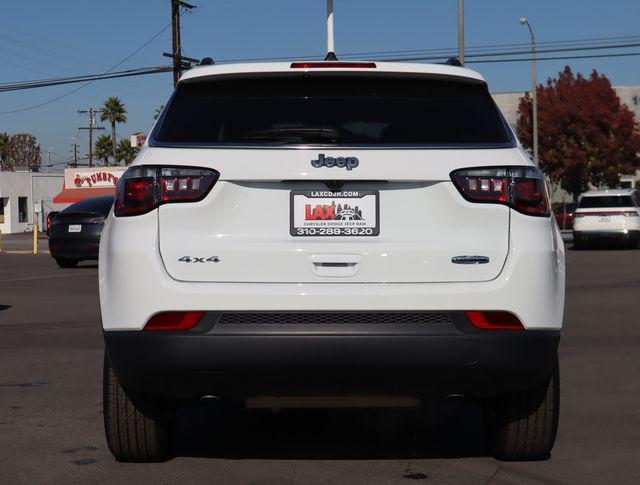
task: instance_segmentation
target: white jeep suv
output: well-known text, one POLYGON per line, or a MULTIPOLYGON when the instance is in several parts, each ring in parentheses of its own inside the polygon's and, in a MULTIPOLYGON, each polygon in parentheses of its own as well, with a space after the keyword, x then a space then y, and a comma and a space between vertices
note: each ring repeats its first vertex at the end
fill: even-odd
POLYGON ((101 238, 99 277, 102 318, 106 348, 104 372, 104 417, 108 445, 117 459, 125 461, 160 461, 170 456, 171 420, 179 404, 203 398, 223 402, 335 398, 361 403, 367 399, 429 399, 460 395, 484 404, 492 423, 492 453, 503 459, 544 459, 550 455, 558 421, 559 393, 557 350, 563 318, 565 275, 564 246, 550 209, 545 179, 521 147, 490 96, 485 80, 478 73, 455 66, 360 62, 295 62, 196 67, 184 74, 144 147, 118 184, 116 201, 101 238))
POLYGON ((574 235, 574 248, 579 249, 586 247, 589 243, 599 241, 616 241, 624 243, 631 247, 636 247, 640 241, 640 199, 636 190, 632 189, 607 189, 590 191, 583 194, 576 210, 573 229, 574 235))

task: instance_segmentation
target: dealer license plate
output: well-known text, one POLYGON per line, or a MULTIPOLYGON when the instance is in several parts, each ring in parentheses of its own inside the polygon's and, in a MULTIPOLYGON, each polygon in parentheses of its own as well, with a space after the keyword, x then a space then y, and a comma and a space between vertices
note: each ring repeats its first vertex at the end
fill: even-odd
POLYGON ((608 216, 600 216, 598 220, 600 221, 598 222, 610 222, 610 217, 608 216))
POLYGON ((290 192, 290 235, 295 236, 379 236, 379 194, 377 190, 349 190, 341 191, 315 190, 309 191, 295 190, 290 192))
POLYGON ((69 225, 68 228, 68 232, 71 233, 77 233, 81 232, 82 228, 82 225, 78 224, 79 225, 69 225))

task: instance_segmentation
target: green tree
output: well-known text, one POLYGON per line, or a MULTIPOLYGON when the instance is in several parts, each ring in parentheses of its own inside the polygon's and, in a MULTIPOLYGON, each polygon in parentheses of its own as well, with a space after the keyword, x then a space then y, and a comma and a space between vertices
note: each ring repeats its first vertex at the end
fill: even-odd
POLYGON ((125 106, 118 97, 109 97, 104 103, 100 111, 100 121, 107 121, 111 124, 112 136, 112 154, 115 162, 117 159, 116 149, 117 151, 116 124, 119 123, 124 123, 127 121, 126 110, 125 106))
POLYGON ((104 165, 108 165, 108 158, 113 152, 113 146, 111 138, 109 135, 102 135, 96 140, 94 150, 94 155, 99 159, 104 159, 104 165))
POLYGON ((153 119, 156 120, 158 119, 161 114, 163 110, 165 105, 163 104, 164 105, 160 105, 157 109, 156 107, 155 113, 153 119))
POLYGON ((126 138, 122 138, 117 146, 117 150, 116 152, 118 161, 124 161, 125 164, 130 164, 134 159, 137 154, 138 149, 131 146, 130 140, 126 138))

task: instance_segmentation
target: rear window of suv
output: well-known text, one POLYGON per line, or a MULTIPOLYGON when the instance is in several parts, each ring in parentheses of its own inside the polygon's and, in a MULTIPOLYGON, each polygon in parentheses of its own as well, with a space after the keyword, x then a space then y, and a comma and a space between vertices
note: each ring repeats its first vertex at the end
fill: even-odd
POLYGON ((445 147, 470 146, 493 147, 515 146, 513 136, 483 83, 374 76, 316 76, 307 74, 287 77, 256 77, 241 79, 188 82, 180 84, 154 133, 150 144, 178 146, 247 145, 398 145, 445 147))
POLYGON ((590 196, 588 197, 583 197, 580 201, 579 208, 603 208, 634 207, 632 196, 590 196))

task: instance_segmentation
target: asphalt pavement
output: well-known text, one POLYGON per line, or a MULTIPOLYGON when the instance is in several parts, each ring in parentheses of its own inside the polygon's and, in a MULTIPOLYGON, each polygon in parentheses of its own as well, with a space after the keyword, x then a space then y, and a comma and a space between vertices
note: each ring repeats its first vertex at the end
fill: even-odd
MULTIPOLYGON (((34 241, 33 232, 23 232, 25 233, 0 234, 0 253, 33 253, 34 241)), ((39 251, 48 251, 48 239, 45 233, 39 232, 37 240, 38 248, 39 251)))
POLYGON ((221 430, 200 405, 181 410, 175 446, 176 457, 164 464, 125 464, 114 461, 107 448, 102 427, 101 400, 101 372, 103 349, 99 320, 96 265, 83 263, 76 269, 59 269, 48 255, 0 254, 0 484, 147 483, 303 484, 330 483, 365 484, 415 483, 495 484, 574 483, 637 483, 640 475, 640 305, 640 250, 606 250, 568 252, 568 280, 565 328, 560 348, 561 380, 561 418, 556 446, 549 461, 528 463, 502 463, 490 457, 484 445, 485 431, 479 410, 470 403, 434 403, 426 424, 412 411, 305 410, 274 413, 252 412, 221 430))

